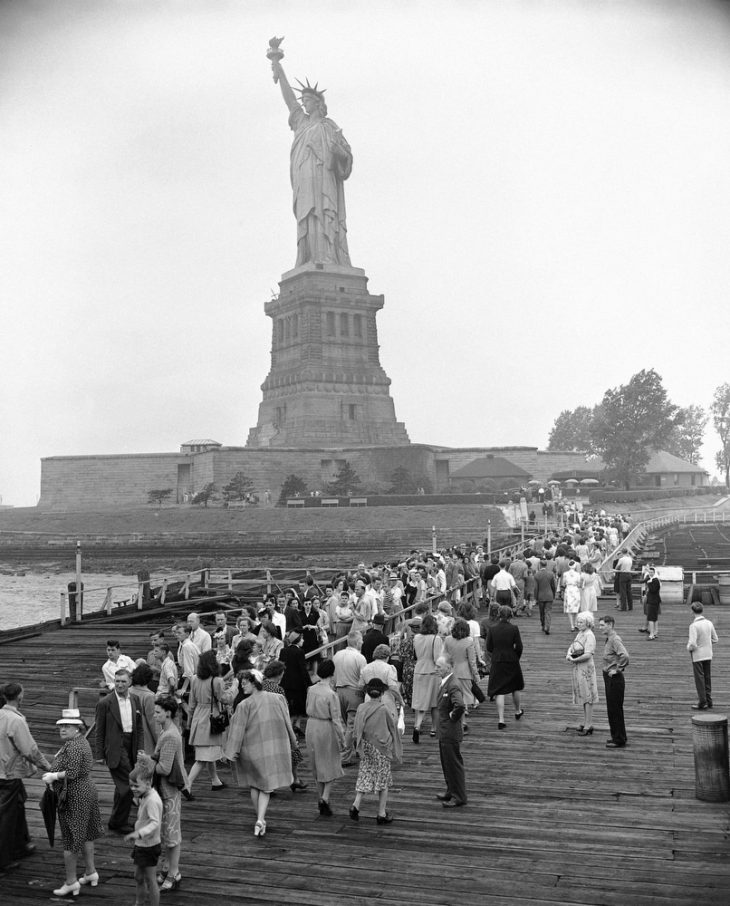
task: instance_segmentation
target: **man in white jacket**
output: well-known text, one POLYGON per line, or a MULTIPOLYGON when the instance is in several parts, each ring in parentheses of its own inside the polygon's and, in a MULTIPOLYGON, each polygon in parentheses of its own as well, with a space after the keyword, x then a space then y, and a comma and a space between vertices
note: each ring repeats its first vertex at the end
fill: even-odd
POLYGON ((695 616, 689 627, 689 637, 687 648, 692 657, 694 678, 698 696, 698 703, 692 706, 692 710, 704 710, 713 708, 711 680, 711 668, 713 652, 713 643, 718 642, 718 637, 711 621, 704 617, 703 606, 700 602, 693 602, 691 608, 695 616))

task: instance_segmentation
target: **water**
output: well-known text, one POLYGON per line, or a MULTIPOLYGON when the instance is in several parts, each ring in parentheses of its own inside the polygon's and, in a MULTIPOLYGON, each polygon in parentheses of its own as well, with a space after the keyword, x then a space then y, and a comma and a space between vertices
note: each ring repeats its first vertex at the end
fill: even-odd
MULTIPOLYGON (((67 590, 68 583, 76 580, 74 572, 50 573, 27 573, 23 575, 0 575, 0 631, 60 618, 60 593, 67 590)), ((112 573, 84 573, 82 577, 85 592, 84 611, 89 612, 102 609, 107 586, 120 586, 113 589, 113 597, 116 602, 127 599, 137 591, 137 577, 112 573)))

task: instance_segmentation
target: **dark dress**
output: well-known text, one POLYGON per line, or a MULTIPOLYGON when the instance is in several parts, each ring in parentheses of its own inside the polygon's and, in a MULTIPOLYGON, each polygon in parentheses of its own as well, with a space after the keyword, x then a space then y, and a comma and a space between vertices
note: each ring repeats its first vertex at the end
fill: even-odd
POLYGON ((296 645, 288 645, 283 648, 279 655, 279 660, 285 664, 286 669, 281 682, 288 703, 291 716, 304 716, 306 712, 306 700, 307 690, 311 682, 303 649, 296 645))
POLYGON ((491 654, 491 664, 488 687, 488 693, 490 697, 507 694, 524 689, 524 681, 520 665, 520 658, 523 650, 523 646, 518 628, 509 622, 501 621, 489 629, 486 641, 487 652, 491 654))
POLYGON ((645 612, 647 620, 653 622, 657 621, 661 611, 660 606, 661 602, 660 591, 661 584, 658 578, 654 577, 646 582, 645 612))
MULTIPOLYGON (((97 790, 90 776, 94 761, 90 746, 84 736, 79 735, 66 741, 55 757, 52 767, 53 772, 66 771, 67 806, 58 812, 63 841, 64 850, 77 853, 82 851, 84 843, 93 841, 103 836, 104 832, 99 809, 97 790)), ((64 781, 56 781, 53 788, 58 792, 64 787, 64 781)))
POLYGON ((319 643, 317 630, 317 626, 320 616, 319 611, 312 607, 308 616, 303 608, 301 615, 303 638, 303 643, 302 648, 305 655, 319 647, 319 643))

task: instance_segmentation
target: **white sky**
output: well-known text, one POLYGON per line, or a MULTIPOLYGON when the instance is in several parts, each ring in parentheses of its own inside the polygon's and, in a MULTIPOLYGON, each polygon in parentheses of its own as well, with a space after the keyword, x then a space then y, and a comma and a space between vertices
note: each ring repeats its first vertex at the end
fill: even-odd
MULTIPOLYGON (((296 257, 288 170, 290 139, 286 110, 265 57, 269 36, 285 35, 283 64, 290 80, 308 78, 327 88, 328 110, 354 149, 354 171, 346 186, 350 256, 387 303, 378 318, 382 363, 391 378, 397 415, 414 441, 450 445, 544 445, 559 410, 594 403, 641 368, 655 367, 675 404, 709 404, 715 387, 729 379, 730 215, 730 13, 729 4, 583 0, 436 2, 234 0, 8 0, 0 5, 0 345, 4 365, 0 394, 0 493, 5 504, 32 505, 38 496, 42 455, 174 451, 188 438, 211 437, 227 445, 242 445, 255 422, 269 360, 271 323, 262 307, 296 257)), ((717 439, 710 433, 703 463, 712 472, 717 439)))

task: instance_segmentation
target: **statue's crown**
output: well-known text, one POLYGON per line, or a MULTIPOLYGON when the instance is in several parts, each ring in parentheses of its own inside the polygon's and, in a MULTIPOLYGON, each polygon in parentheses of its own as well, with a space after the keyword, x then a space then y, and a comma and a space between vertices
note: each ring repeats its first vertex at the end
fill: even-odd
POLYGON ((311 86, 308 79, 306 81, 306 85, 297 79, 297 81, 301 87, 297 89, 303 97, 306 94, 314 96, 321 100, 324 100, 324 94, 327 89, 318 89, 318 82, 313 86, 311 86))

